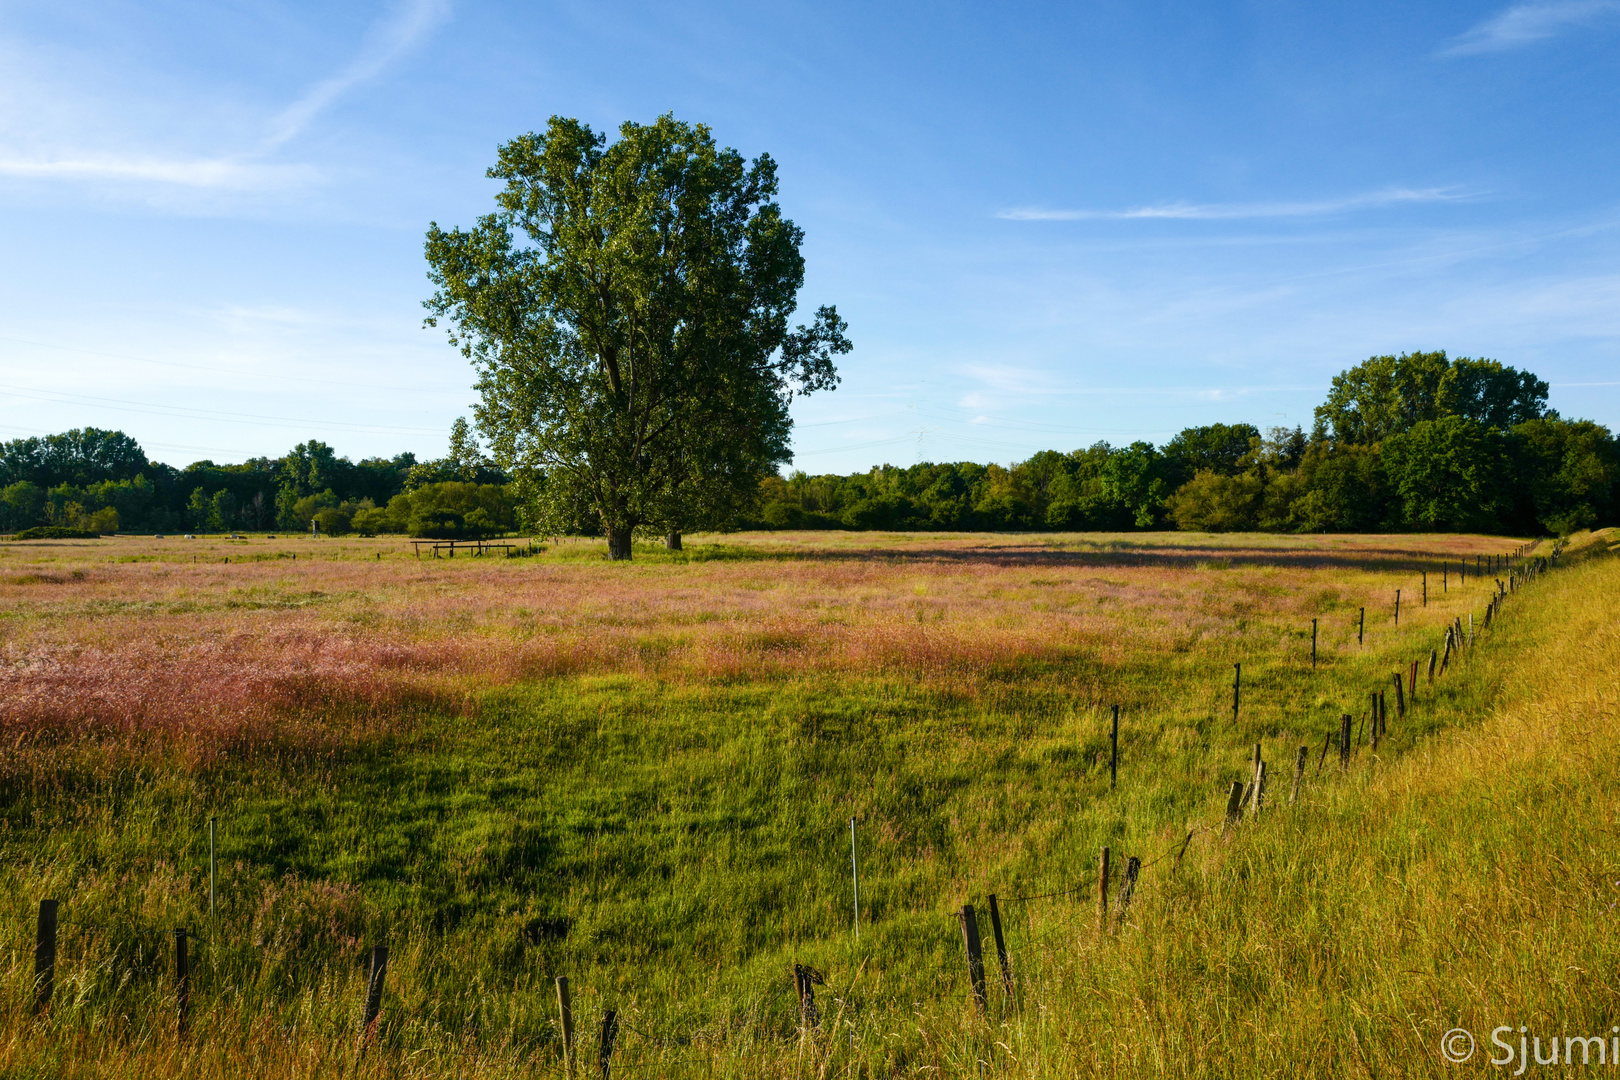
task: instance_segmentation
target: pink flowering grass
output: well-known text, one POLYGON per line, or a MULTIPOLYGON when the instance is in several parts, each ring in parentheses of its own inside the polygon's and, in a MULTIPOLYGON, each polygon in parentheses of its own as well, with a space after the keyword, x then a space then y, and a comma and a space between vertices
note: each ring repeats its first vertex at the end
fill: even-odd
POLYGON ((397 731, 419 710, 466 711, 490 688, 514 682, 592 674, 623 674, 669 681, 877 676, 964 694, 1061 665, 1065 679, 1103 689, 1140 658, 1198 660, 1238 632, 1262 637, 1265 650, 1288 649, 1316 615, 1325 657, 1353 642, 1359 606, 1380 629, 1390 617, 1395 588, 1405 589, 1404 619, 1441 621, 1485 583, 1471 573, 1466 591, 1454 580, 1457 560, 1509 547, 1509 541, 1483 537, 1299 537, 1160 534, 1034 536, 812 533, 747 535, 692 542, 685 554, 643 548, 632 565, 607 563, 594 540, 567 541, 534 558, 416 559, 400 540, 161 540, 138 538, 0 545, 0 739, 58 737, 174 741, 200 753, 253 745, 340 742, 397 731), (1420 607, 1417 567, 1431 571, 1431 609, 1420 607), (1451 563, 1449 592, 1440 590, 1440 561, 1451 563))

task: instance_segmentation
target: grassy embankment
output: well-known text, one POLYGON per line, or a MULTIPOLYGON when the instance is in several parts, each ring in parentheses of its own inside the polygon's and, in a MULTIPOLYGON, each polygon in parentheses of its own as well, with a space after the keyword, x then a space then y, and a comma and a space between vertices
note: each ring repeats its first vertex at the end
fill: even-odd
POLYGON ((1488 538, 743 538, 625 567, 601 565, 573 544, 535 560, 418 563, 374 544, 126 542, 5 548, 0 568, 7 670, 0 906, 16 929, 0 981, 0 1068, 88 1075, 323 1075, 351 1056, 364 946, 385 938, 394 950, 382 1041, 362 1069, 378 1075, 504 1075, 556 1069, 554 974, 570 974, 585 1036, 604 1006, 622 1011, 621 1062, 663 1075, 972 1074, 979 1059, 996 1075, 1444 1072, 1438 1035, 1454 1025, 1597 1033, 1616 977, 1611 884, 1620 570, 1605 535, 1575 549, 1564 568, 1510 599, 1506 619, 1398 721, 1377 760, 1364 748, 1350 775, 1310 783, 1303 801, 1225 839, 1201 832, 1177 875, 1150 865, 1126 920, 1100 937, 1091 896, 1098 847, 1152 859, 1219 818, 1222 795, 1257 738, 1279 772, 1367 696, 1435 643, 1453 614, 1482 613, 1487 587, 1474 577, 1415 605, 1416 567, 1505 546, 1488 538), (1007 907, 1022 1008, 994 996, 986 1022, 969 1005, 953 910, 963 902, 1078 887, 1080 894, 1007 907), (44 1027, 28 1019, 32 905, 46 894, 64 902, 58 1004, 44 1027), (168 940, 136 931, 178 926, 203 934, 194 975, 194 1037, 181 1049, 172 1035, 168 940), (826 970, 824 1035, 799 1040, 786 970, 796 960, 826 970), (848 933, 847 818, 862 835, 863 925, 859 943, 848 933), (206 816, 222 820, 221 913, 206 916, 206 816), (1124 705, 1120 791, 1107 793, 1105 717, 1110 702, 1124 705), (1230 721, 1230 664, 1244 663, 1244 706, 1230 721), (1321 666, 1307 663, 1310 617, 1322 619, 1321 666), (1356 608, 1369 606, 1367 644, 1355 646, 1356 608), (1406 593, 1398 630, 1387 610, 1396 586, 1406 593))

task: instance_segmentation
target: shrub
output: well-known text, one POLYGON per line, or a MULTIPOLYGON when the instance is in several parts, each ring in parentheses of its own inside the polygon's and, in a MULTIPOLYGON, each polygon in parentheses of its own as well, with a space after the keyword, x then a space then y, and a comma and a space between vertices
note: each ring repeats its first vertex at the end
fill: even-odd
POLYGON ((411 536, 430 539, 451 539, 463 536, 464 519, 461 514, 449 509, 432 509, 421 512, 411 518, 408 531, 411 536))
POLYGON ((397 520, 387 508, 367 507, 357 511, 351 521, 351 527, 354 531, 366 536, 373 536, 379 533, 393 533, 403 531, 405 523, 397 520))
POLYGON ((804 527, 806 515, 802 507, 795 504, 773 501, 763 507, 762 520, 766 526, 773 529, 800 529, 804 527))
POLYGON ((55 526, 35 526, 16 533, 12 539, 17 540, 52 539, 98 539, 101 534, 96 531, 55 526))
POLYGON ((1181 530, 1218 532, 1251 530, 1256 527, 1263 496, 1263 484, 1259 477, 1252 475, 1224 476, 1209 470, 1200 470, 1194 477, 1174 493, 1168 501, 1171 517, 1181 530))
POLYGON ((318 510, 314 515, 313 519, 322 533, 331 536, 340 536, 348 534, 351 530, 351 514, 343 509, 335 506, 318 510))

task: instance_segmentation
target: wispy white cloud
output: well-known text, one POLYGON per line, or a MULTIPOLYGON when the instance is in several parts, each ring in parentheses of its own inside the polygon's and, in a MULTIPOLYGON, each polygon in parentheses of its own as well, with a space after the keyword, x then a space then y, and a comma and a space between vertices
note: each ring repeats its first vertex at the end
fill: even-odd
POLYGON ((1473 55, 1513 50, 1554 36, 1560 33, 1620 13, 1620 0, 1554 0, 1554 2, 1518 4, 1477 25, 1456 38, 1440 51, 1441 56, 1473 55))
POLYGON ((1455 188, 1408 189, 1397 188, 1331 200, 1296 202, 1201 204, 1175 202, 1121 210, 1053 209, 1036 207, 1014 208, 1000 211, 995 215, 1001 219, 1023 221, 1134 220, 1141 219, 1225 220, 1321 216, 1401 204, 1453 201, 1470 198, 1470 194, 1455 188))
POLYGON ((168 159, 103 155, 51 157, 17 157, 0 155, 0 174, 28 177, 150 181, 187 187, 229 190, 249 190, 280 189, 316 183, 322 174, 313 166, 293 164, 283 165, 216 159, 168 159))
POLYGON ((341 71, 317 84, 302 97, 276 116, 266 146, 279 146, 302 132, 314 118, 350 89, 379 75, 388 65, 408 51, 449 16, 448 0, 407 0, 392 16, 373 28, 358 55, 341 71))
MULTIPOLYGON (((0 176, 99 183, 103 187, 163 201, 167 190, 191 199, 202 190, 232 196, 243 193, 295 193, 329 180, 332 171, 312 164, 276 162, 277 152, 345 94, 377 76, 425 38, 449 15, 449 0, 404 0, 368 31, 354 58, 334 75, 318 82, 297 100, 265 121, 232 116, 226 128, 223 116, 191 126, 193 130, 231 130, 237 150, 187 153, 172 145, 172 137, 131 140, 132 126, 105 92, 87 100, 78 96, 76 109, 63 108, 75 96, 67 83, 44 72, 34 81, 20 75, 15 65, 9 79, 0 78, 0 176), (42 107, 50 115, 42 119, 36 115, 42 107), (155 148, 158 141, 171 142, 169 147, 155 148)), ((201 111, 200 103, 188 102, 184 111, 189 116, 201 111)))

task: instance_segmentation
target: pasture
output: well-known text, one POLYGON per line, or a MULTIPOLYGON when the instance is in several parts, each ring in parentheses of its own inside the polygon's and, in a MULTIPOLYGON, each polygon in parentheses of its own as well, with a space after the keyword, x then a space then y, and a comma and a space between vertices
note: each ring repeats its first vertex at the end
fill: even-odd
POLYGON ((0 545, 0 890, 0 1071, 24 1076, 270 1075, 561 1076, 555 976, 571 978, 580 1049, 592 1072, 602 1011, 619 1013, 615 1074, 681 1076, 1452 1075, 1439 1036, 1458 1025, 1482 1034, 1503 1023, 1574 1036, 1606 1031, 1620 955, 1614 944, 1619 537, 1580 535, 1555 568, 1514 593, 1488 634, 1479 623, 1496 583, 1474 563, 1530 541, 1478 536, 761 533, 689 539, 684 553, 639 546, 633 564, 606 562, 600 541, 567 540, 521 558, 418 558, 398 539, 114 539, 0 545), (1387 741, 1315 772, 1324 740, 1472 614, 1477 640, 1390 719, 1387 741), (1002 990, 992 948, 987 1006, 972 1000, 956 910, 1001 897, 1015 992, 1002 990), (46 1018, 33 1015, 34 911, 44 896, 62 903, 55 996, 46 1018), (1274 779, 1267 812, 1223 830, 1226 793, 1260 742, 1274 779), (1145 864, 1131 904, 1099 926, 1096 888, 1100 848, 1145 864), (381 1023, 362 1060, 356 1040, 366 952, 391 948, 381 1023), (193 933, 190 1035, 177 1038, 171 930, 193 933), (790 975, 794 963, 817 968, 819 1024, 804 1031, 790 975), (849 819, 860 844, 861 928, 852 929, 849 819), (219 827, 218 909, 209 913, 208 818, 219 827), (1297 747, 1312 748, 1299 805, 1284 805, 1297 747), (1108 723, 1120 705, 1118 786, 1110 791, 1108 723))

